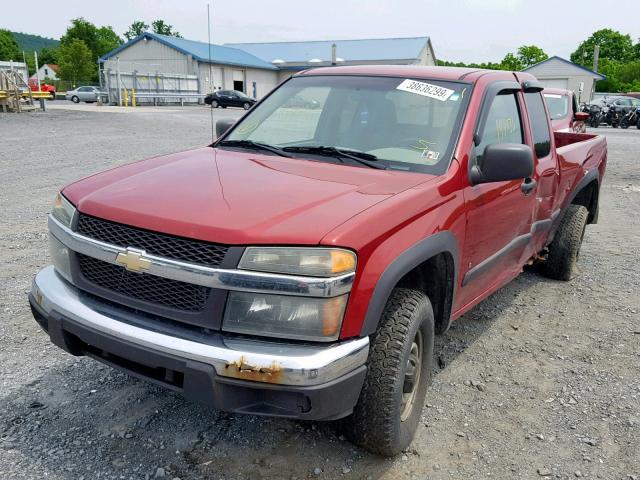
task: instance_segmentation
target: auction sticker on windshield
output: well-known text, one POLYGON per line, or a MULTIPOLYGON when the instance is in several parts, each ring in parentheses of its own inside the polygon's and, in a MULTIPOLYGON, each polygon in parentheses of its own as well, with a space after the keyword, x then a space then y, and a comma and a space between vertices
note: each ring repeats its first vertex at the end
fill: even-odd
POLYGON ((448 100, 455 91, 450 89, 427 83, 408 79, 404 79, 396 88, 396 89, 428 97, 442 101, 448 100))

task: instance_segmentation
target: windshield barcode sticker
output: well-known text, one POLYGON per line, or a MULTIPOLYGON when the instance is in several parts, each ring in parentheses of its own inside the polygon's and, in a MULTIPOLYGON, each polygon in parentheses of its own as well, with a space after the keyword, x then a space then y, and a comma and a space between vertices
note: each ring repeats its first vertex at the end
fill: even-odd
POLYGON ((456 91, 431 84, 408 79, 405 79, 402 83, 397 86, 396 89, 428 97, 442 101, 446 101, 456 91))

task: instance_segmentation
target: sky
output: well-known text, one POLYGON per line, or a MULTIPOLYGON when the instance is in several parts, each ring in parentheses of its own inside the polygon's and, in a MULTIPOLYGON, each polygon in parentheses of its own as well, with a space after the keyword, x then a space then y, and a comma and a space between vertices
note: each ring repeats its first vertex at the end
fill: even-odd
POLYGON ((26 6, 18 2, 3 2, 0 28, 58 38, 63 34, 72 18, 83 17, 99 26, 110 25, 121 36, 134 20, 140 19, 149 24, 159 17, 172 25, 187 39, 207 41, 207 3, 211 4, 212 43, 315 40, 430 36, 438 59, 469 62, 500 61, 507 52, 515 52, 519 46, 533 44, 540 46, 548 54, 568 58, 582 40, 598 29, 611 28, 629 34, 636 42, 640 36, 640 0, 616 0, 610 3, 599 0, 444 0, 246 0, 233 2, 220 0, 55 0, 53 9, 51 0, 30 0, 26 6), (44 14, 28 15, 25 9, 44 14))

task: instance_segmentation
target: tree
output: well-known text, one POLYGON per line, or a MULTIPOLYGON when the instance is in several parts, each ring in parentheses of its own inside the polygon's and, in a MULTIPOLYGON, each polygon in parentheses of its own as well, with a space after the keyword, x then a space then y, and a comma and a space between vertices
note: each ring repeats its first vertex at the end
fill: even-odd
POLYGON ((94 59, 99 56, 98 37, 98 30, 95 25, 81 17, 72 20, 71 25, 60 39, 61 45, 69 44, 72 40, 76 39, 82 41, 89 49, 94 59))
POLYGON ((640 59, 640 38, 639 38, 637 43, 633 46, 632 58, 639 59, 640 59))
POLYGON ((525 45, 518 48, 517 52, 516 57, 518 61, 522 66, 522 68, 527 68, 533 65, 543 61, 549 58, 547 54, 540 47, 533 45, 525 45))
POLYGON ((611 29, 602 29, 595 32, 586 40, 580 43, 576 51, 571 54, 571 61, 582 65, 588 68, 592 68, 593 62, 594 46, 600 45, 600 58, 623 62, 632 59, 634 47, 630 36, 611 29))
POLYGON ((7 61, 9 60, 20 61, 22 60, 22 54, 16 41, 12 33, 8 30, 0 29, 0 60, 7 61))
POLYGON ((96 57, 100 57, 113 50, 123 44, 123 41, 112 28, 111 26, 104 26, 97 29, 97 51, 93 52, 96 57))
POLYGON ((159 19, 152 22, 152 26, 153 32, 158 34, 177 37, 182 38, 181 33, 173 31, 173 26, 166 23, 164 20, 159 19))
POLYGON ((123 34, 128 39, 126 40, 131 40, 147 31, 149 29, 149 25, 144 22, 145 21, 137 20, 131 24, 128 31, 123 34))
POLYGON ((42 64, 48 63, 49 64, 57 64, 57 55, 58 51, 57 48, 51 48, 43 47, 38 54, 39 63, 42 64))
POLYGON ((493 62, 473 63, 466 64, 463 62, 455 62, 443 60, 437 60, 438 66, 444 66, 459 67, 470 68, 483 69, 498 70, 502 69, 501 64, 493 62))
POLYGON ((500 69, 513 71, 517 71, 522 70, 523 66, 522 62, 520 60, 517 56, 512 53, 507 53, 503 59, 500 65, 500 69))
POLYGON ((87 45, 81 40, 77 39, 72 39, 64 42, 59 48, 58 58, 59 60, 59 68, 58 73, 61 79, 72 81, 74 86, 80 81, 91 80, 95 74, 95 62, 91 51, 87 45))

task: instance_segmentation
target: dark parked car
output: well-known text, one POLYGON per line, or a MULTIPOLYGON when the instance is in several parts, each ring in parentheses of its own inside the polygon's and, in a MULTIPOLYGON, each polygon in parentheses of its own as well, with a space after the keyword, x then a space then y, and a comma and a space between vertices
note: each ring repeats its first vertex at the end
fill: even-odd
POLYGON ((241 107, 247 110, 257 102, 257 100, 248 96, 243 92, 232 90, 218 90, 218 91, 211 93, 205 97, 205 103, 209 105, 213 108, 217 108, 220 107, 225 108, 229 106, 236 107, 241 107))

